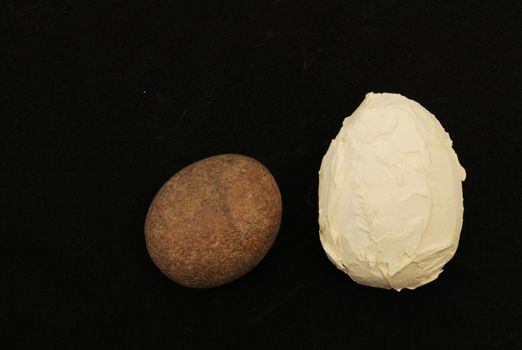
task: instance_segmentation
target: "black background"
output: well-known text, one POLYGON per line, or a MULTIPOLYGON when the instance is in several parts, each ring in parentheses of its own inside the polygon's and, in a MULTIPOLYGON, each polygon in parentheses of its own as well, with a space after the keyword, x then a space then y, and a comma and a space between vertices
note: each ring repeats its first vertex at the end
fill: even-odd
POLYGON ((397 346, 408 349, 459 347, 518 348, 521 342, 521 261, 520 180, 514 170, 520 162, 521 106, 520 29, 522 6, 516 1, 237 1, 182 2, 168 1, 2 1, 0 5, 0 54, 2 75, 2 140, 7 154, 3 168, 7 214, 2 220, 8 238, 3 250, 8 281, 2 283, 7 339, 24 348, 124 345, 181 348, 388 348, 397 346), (419 102, 437 116, 454 141, 454 147, 469 176, 464 183, 465 215, 459 250, 438 280, 417 290, 397 292, 359 286, 328 262, 318 240, 317 209, 318 170, 322 156, 343 122, 369 91, 400 93, 419 102), (173 174, 193 161, 218 153, 242 153, 257 158, 269 168, 280 185, 284 203, 282 227, 275 244, 261 264, 248 275, 228 285, 210 290, 188 290, 168 280, 153 265, 144 247, 143 226, 148 205, 159 187, 173 174))

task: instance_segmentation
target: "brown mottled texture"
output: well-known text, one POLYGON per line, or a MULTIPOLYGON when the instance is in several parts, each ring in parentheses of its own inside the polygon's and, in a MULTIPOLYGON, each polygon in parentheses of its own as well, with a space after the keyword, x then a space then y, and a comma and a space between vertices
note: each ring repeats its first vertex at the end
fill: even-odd
POLYGON ((154 262, 163 273, 181 285, 198 288, 215 287, 232 281, 247 273, 259 263, 273 244, 280 226, 282 207, 281 196, 277 185, 271 174, 261 163, 247 156, 232 154, 225 154, 207 158, 194 163, 181 170, 166 182, 156 195, 151 204, 145 221, 145 235, 148 251, 154 262))

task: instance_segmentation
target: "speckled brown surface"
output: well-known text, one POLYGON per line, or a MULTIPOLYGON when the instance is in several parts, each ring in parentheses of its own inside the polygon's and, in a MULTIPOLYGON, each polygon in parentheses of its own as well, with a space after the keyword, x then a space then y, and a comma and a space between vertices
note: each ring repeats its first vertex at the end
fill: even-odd
POLYGON ((280 226, 282 207, 281 195, 274 179, 268 170, 259 162, 249 157, 235 154, 226 154, 206 158, 190 165, 178 172, 163 185, 151 203, 145 222, 145 236, 148 251, 154 262, 163 273, 180 284, 188 287, 205 288, 218 286, 234 280, 247 273, 259 263, 273 244, 280 226))

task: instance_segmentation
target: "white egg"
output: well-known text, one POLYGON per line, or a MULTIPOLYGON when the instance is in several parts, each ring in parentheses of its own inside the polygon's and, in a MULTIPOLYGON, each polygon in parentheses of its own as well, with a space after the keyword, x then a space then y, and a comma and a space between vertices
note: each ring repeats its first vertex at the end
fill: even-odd
POLYGON ((451 139, 437 119, 418 103, 398 94, 385 93, 379 94, 369 93, 354 113, 344 120, 342 127, 323 158, 319 174, 319 212, 320 240, 329 259, 356 282, 369 286, 400 290, 404 288, 413 289, 435 280, 442 271, 443 266, 454 256, 458 245, 463 218, 463 204, 462 183, 466 175, 452 147, 451 139))

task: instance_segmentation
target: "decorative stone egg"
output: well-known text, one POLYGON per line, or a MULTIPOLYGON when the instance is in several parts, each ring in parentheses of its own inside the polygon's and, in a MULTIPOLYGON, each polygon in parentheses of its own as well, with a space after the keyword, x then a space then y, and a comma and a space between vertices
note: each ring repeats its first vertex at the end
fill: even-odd
POLYGON ((164 184, 154 198, 148 211, 145 224, 145 238, 148 251, 154 263, 163 273, 176 282, 186 287, 205 288, 219 286, 237 279, 253 269, 264 257, 274 242, 280 226, 282 211, 281 195, 275 180, 268 170, 259 162, 247 156, 235 154, 224 154, 203 159, 183 168, 164 184))

